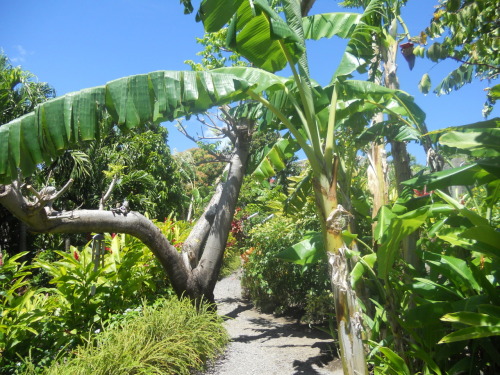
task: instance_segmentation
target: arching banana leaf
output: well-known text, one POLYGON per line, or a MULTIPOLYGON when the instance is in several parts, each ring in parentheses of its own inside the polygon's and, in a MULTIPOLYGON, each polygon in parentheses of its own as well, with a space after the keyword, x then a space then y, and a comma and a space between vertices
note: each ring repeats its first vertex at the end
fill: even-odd
POLYGON ((351 37, 356 27, 360 22, 363 14, 346 12, 337 12, 335 13, 330 13, 320 14, 304 17, 303 20, 304 35, 306 39, 318 40, 322 38, 332 38, 333 36, 337 36, 341 38, 347 38, 351 37))
POLYGON ((282 170, 286 167, 287 160, 293 156, 298 147, 296 143, 288 137, 279 139, 272 147, 263 149, 260 153, 260 162, 251 175, 259 180, 267 179, 276 175, 276 173, 282 170))
POLYGON ((299 213, 303 208, 309 199, 313 196, 312 187, 312 171, 309 169, 304 172, 299 176, 293 176, 288 178, 291 182, 288 189, 288 196, 284 204, 285 212, 295 214, 299 213))
MULTIPOLYGON (((290 27, 269 5, 266 0, 244 0, 238 8, 228 28, 227 43, 228 47, 242 55, 255 65, 263 69, 273 72, 281 70, 288 64, 288 56, 293 62, 297 62, 305 50, 302 40, 290 27)), ((215 7, 218 2, 216 11, 209 15, 216 20, 219 14, 226 19, 228 13, 226 7, 227 1, 219 0, 203 1, 201 7, 208 3, 215 7)), ((215 25, 212 21, 204 25, 207 31, 215 25)), ((211 21, 202 17, 203 20, 211 21)), ((222 23, 218 21, 217 26, 222 23)))
POLYGON ((364 103, 369 103, 376 107, 379 107, 379 111, 395 115, 401 118, 406 118, 408 122, 412 124, 423 134, 423 126, 425 119, 425 114, 421 108, 415 103, 413 97, 405 92, 400 90, 396 90, 388 88, 367 81, 349 80, 339 83, 339 98, 347 102, 357 99, 362 99, 364 103))
MULTIPOLYGON (((366 71, 366 67, 374 57, 373 40, 373 36, 381 32, 379 27, 374 26, 369 20, 377 16, 383 6, 384 1, 380 0, 372 0, 365 9, 360 20, 356 24, 354 29, 350 35, 349 41, 340 63, 332 77, 331 83, 342 77, 349 77, 355 71, 362 73, 366 71)), ((345 27, 353 27, 347 23, 345 27)))
POLYGON ((18 168, 24 176, 30 175, 42 163, 51 161, 64 150, 75 147, 78 143, 100 138, 101 122, 115 124, 125 130, 133 128, 150 121, 172 120, 177 117, 203 111, 215 106, 246 98, 245 91, 250 89, 256 93, 281 86, 281 80, 276 76, 257 69, 248 69, 247 74, 232 75, 229 68, 222 72, 201 72, 159 71, 147 74, 126 77, 110 82, 105 85, 68 94, 36 106, 35 111, 0 127, 0 183, 8 183, 18 177, 18 168))

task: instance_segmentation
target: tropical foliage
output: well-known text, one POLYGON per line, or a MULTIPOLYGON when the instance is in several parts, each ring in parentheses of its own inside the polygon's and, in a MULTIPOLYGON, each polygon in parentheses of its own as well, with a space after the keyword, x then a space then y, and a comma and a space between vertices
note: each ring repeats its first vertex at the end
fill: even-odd
MULTIPOLYGON (((55 96, 55 91, 49 84, 42 82, 38 82, 36 78, 33 74, 18 67, 12 66, 6 55, 0 52, 0 124, 3 124, 33 110, 38 104, 47 100, 55 96)), ((26 251, 28 244, 32 242, 34 238, 29 238, 22 224, 14 218, 12 214, 2 206, 0 208, 0 250, 7 250, 11 253, 26 251)))
MULTIPOLYGON (((305 16, 298 0, 281 1, 282 12, 275 11, 266 0, 240 1, 204 0, 197 15, 210 33, 224 29, 228 47, 250 61, 253 67, 241 66, 191 72, 162 71, 119 79, 106 85, 66 95, 35 107, 35 111, 0 127, 0 181, 16 191, 28 188, 15 181, 36 172, 40 163, 52 163, 69 149, 98 142, 108 133, 126 134, 147 124, 200 113, 215 105, 249 101, 232 113, 238 122, 228 124, 238 135, 232 155, 237 157, 231 165, 243 169, 248 149, 254 127, 281 137, 261 143, 250 160, 254 177, 262 183, 244 191, 241 212, 233 219, 235 200, 218 209, 214 203, 199 222, 218 219, 232 227, 229 246, 234 251, 244 250, 245 269, 244 284, 252 298, 261 306, 281 311, 294 306, 311 310, 334 304, 338 340, 345 374, 367 374, 369 366, 376 374, 423 374, 498 373, 499 302, 496 293, 498 286, 499 169, 498 119, 426 134, 425 115, 406 92, 361 80, 351 80, 353 74, 367 71, 382 54, 377 47, 397 47, 389 26, 401 22, 397 9, 403 2, 375 0, 364 2, 364 14, 345 13, 305 16), (422 172, 398 187, 399 193, 373 217, 362 169, 373 160, 363 160, 360 152, 381 139, 400 142, 417 139, 427 146, 438 141, 443 158, 460 156, 467 162, 460 167, 432 173, 422 172), (329 84, 321 87, 309 74, 305 40, 336 37, 350 39, 329 84), (277 179, 298 148, 308 159, 296 177, 289 171, 277 179), (415 262, 402 257, 401 243, 410 242, 413 237, 415 262), (293 76, 287 79, 273 73, 289 67, 293 76), (382 121, 368 128, 373 116, 382 114, 382 121), (465 194, 455 194, 457 184, 464 186, 465 194), (329 303, 319 304, 325 296, 332 297, 329 303), (278 183, 286 189, 269 189, 278 183), (396 8, 383 8, 390 3, 396 8)), ((72 249, 72 253, 59 252, 55 263, 39 259, 37 265, 47 271, 65 308, 62 322, 71 321, 79 335, 118 311, 148 290, 160 288, 149 271, 123 264, 125 258, 120 249, 104 256, 104 264, 94 270, 91 249, 72 249)), ((224 254, 196 265, 197 254, 182 252, 193 265, 186 266, 175 247, 185 248, 194 239, 185 235, 184 224, 174 224, 169 216, 164 225, 162 246, 155 252, 178 289, 184 279, 204 284, 203 292, 212 293, 215 281, 189 278, 208 268, 219 271, 224 254), (161 258, 165 251, 173 256, 161 258)), ((39 310, 46 307, 42 302, 26 316, 26 323, 13 324, 12 337, 39 334, 39 310)), ((8 281, 24 288, 28 271, 13 258, 8 281)), ((4 301, 10 310, 32 297, 17 286, 4 301)), ((446 1, 448 16, 435 19, 434 27, 474 4, 446 1)), ((226 248, 226 235, 202 250, 204 255, 226 248)), ((108 178, 122 174, 126 164, 109 165, 108 178)), ((126 207, 123 216, 114 208, 105 220, 130 219, 126 207)), ((153 133, 138 131, 142 141, 160 144, 153 133)), ((378 72, 371 68, 369 79, 377 81, 378 72)), ((238 195, 239 185, 226 194, 238 195)), ((459 45, 450 37, 449 48, 459 45)), ((241 186, 242 175, 233 174, 241 186)), ((5 347, 18 345, 14 338, 5 347)), ((143 160, 130 169, 149 163, 143 160)), ((145 233, 149 224, 140 223, 145 233)))
MULTIPOLYGON (((436 10, 429 26, 422 35, 424 39, 420 41, 426 44, 427 36, 437 40, 427 48, 427 57, 436 62, 448 59, 452 59, 458 62, 459 66, 451 72, 433 89, 437 95, 447 94, 460 88, 464 85, 471 82, 474 78, 492 80, 497 79, 500 71, 499 47, 498 43, 499 31, 496 24, 499 14, 497 2, 488 0, 475 1, 463 0, 447 0, 441 2, 436 10)), ((489 89, 487 103, 485 104, 484 115, 489 114, 499 95, 499 87, 496 85, 489 89)), ((430 78, 428 74, 423 77, 424 87, 430 87, 430 78)))
MULTIPOLYGON (((0 322, 0 343, 3 374, 13 373, 18 366, 19 358, 31 358, 31 365, 41 366, 46 365, 59 356, 69 353, 89 339, 90 332, 99 332, 105 327, 121 320, 122 314, 126 315, 145 304, 151 304, 159 297, 175 296, 161 266, 150 250, 135 238, 125 235, 105 234, 102 254, 96 248, 96 238, 81 248, 71 247, 70 252, 50 251, 40 253, 31 265, 19 262, 27 253, 22 253, 6 259, 0 270, 2 316, 0 322), (37 342, 36 348, 32 344, 33 340, 37 342)), ((178 222, 174 223, 168 219, 157 225, 173 242, 181 244, 191 227, 186 223, 178 222)))

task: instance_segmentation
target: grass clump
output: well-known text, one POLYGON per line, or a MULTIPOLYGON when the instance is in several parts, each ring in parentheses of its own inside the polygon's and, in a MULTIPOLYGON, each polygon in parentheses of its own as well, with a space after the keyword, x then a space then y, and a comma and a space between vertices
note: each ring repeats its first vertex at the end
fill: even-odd
POLYGON ((120 326, 109 327, 96 337, 94 342, 79 348, 75 357, 69 360, 57 363, 50 367, 46 373, 50 375, 114 375, 153 374, 190 374, 192 369, 202 369, 206 361, 216 356, 228 342, 228 335, 222 325, 222 319, 205 304, 196 309, 189 300, 173 298, 169 300, 164 300, 156 307, 144 306, 142 314, 130 320, 120 326))

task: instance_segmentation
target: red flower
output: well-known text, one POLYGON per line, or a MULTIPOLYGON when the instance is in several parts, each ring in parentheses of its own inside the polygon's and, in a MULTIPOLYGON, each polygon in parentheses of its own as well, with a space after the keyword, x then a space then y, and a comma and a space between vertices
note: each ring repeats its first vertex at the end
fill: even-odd
POLYGON ((426 190, 426 186, 424 186, 424 190, 421 191, 416 189, 413 189, 414 192, 418 197, 427 196, 433 193, 433 191, 427 192, 426 190))
POLYGON ((112 251, 110 247, 105 247, 105 250, 109 252, 111 255, 112 253, 112 251))
POLYGON ((80 259, 78 252, 75 250, 73 254, 73 255, 75 259, 75 260, 79 261, 79 257, 80 259))
POLYGON ((115 238, 116 234, 117 233, 112 233, 111 236, 111 238, 115 238))

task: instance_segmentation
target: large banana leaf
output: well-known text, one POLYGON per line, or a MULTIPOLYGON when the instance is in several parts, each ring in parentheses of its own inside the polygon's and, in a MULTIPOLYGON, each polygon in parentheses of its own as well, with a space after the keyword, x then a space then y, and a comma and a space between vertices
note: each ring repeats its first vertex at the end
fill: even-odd
POLYGON ((197 16, 197 20, 202 20, 204 25, 205 31, 210 32, 216 32, 226 25, 244 1, 244 0, 225 1, 215 0, 203 0, 200 6, 197 16))
POLYGON ((440 137, 439 142, 445 146, 458 148, 477 157, 483 157, 500 156, 500 128, 491 128, 489 129, 478 129, 463 131, 451 131, 446 133, 440 137))
POLYGON ((228 2, 224 0, 203 0, 200 7, 199 18, 204 21, 205 31, 216 31, 226 24, 232 16, 232 20, 228 29, 227 44, 231 49, 239 53, 255 65, 272 72, 281 70, 288 64, 288 56, 295 63, 304 52, 304 46, 302 41, 290 27, 269 5, 266 0, 241 0, 228 2))
POLYGON ((485 184, 496 180, 500 178, 500 159, 499 157, 486 160, 480 160, 464 166, 449 169, 426 175, 421 175, 406 181, 402 182, 402 184, 418 188, 426 186, 428 190, 439 189, 444 189, 451 186, 472 185, 476 183, 481 184, 485 184))
POLYGON ((356 24, 354 29, 350 35, 349 41, 340 63, 333 76, 331 81, 332 83, 342 77, 348 77, 355 71, 362 73, 366 70, 366 65, 374 58, 373 40, 373 36, 380 33, 380 28, 372 25, 370 21, 376 14, 380 13, 381 8, 384 4, 384 0, 372 0, 367 5, 361 18, 356 24))
POLYGON ((327 13, 304 17, 303 21, 304 35, 306 39, 311 39, 318 40, 322 38, 330 38, 334 36, 338 36, 342 38, 349 38, 352 34, 362 18, 362 14, 343 12, 336 13, 327 13))
MULTIPOLYGON (((339 101, 349 104, 342 111, 338 111, 337 118, 347 117, 363 111, 382 112, 393 115, 406 124, 414 127, 421 135, 424 131, 425 112, 414 102, 413 97, 405 92, 384 87, 367 81, 350 80, 336 83, 339 95, 339 101)), ((324 89, 328 90, 332 87, 329 86, 324 89)))
POLYGON ((257 69, 250 69, 244 74, 236 70, 240 77, 231 74, 231 68, 219 72, 199 72, 159 71, 147 74, 126 77, 110 82, 105 85, 65 95, 37 106, 35 111, 0 127, 0 183, 8 183, 18 177, 18 168, 24 176, 31 174, 42 162, 49 162, 63 151, 83 141, 88 141, 100 138, 101 122, 113 123, 125 129, 130 129, 149 121, 162 121, 202 111, 214 106, 245 98, 245 91, 249 89, 257 93, 280 85, 281 81, 278 77, 257 69))
POLYGON ((284 169, 288 160, 292 157, 297 149, 297 144, 290 139, 286 138, 281 138, 272 147, 263 149, 259 154, 260 161, 252 174, 252 176, 260 180, 268 179, 276 175, 276 173, 284 169))
POLYGON ((308 169, 299 176, 293 176, 288 178, 290 182, 288 190, 288 196, 284 203, 284 208, 286 213, 299 213, 308 201, 312 196, 312 171, 308 169))

